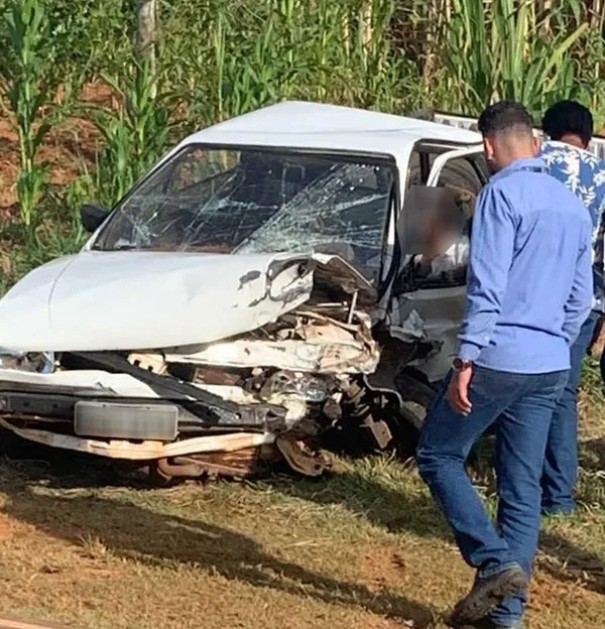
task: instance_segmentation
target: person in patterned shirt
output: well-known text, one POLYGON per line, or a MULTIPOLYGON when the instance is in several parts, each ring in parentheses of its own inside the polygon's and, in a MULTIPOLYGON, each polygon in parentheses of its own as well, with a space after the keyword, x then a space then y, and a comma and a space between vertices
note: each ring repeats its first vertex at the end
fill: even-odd
POLYGON ((575 101, 560 101, 549 109, 543 117, 542 126, 544 132, 550 139, 542 143, 541 156, 547 165, 551 174, 562 182, 582 200, 592 219, 593 231, 593 269, 594 291, 593 310, 581 329, 579 336, 571 348, 571 367, 567 385, 554 414, 547 446, 542 484, 542 509, 546 515, 567 515, 575 510, 574 491, 577 479, 578 461, 578 433, 577 392, 580 381, 582 363, 605 305, 603 249, 605 197, 605 162, 593 155, 587 149, 593 134, 593 117, 587 108, 575 101))

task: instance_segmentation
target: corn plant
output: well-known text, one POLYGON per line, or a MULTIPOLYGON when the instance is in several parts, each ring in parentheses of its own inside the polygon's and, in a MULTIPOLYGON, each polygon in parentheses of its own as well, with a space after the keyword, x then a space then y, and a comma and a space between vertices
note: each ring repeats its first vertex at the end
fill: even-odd
POLYGON ((48 175, 48 167, 36 160, 37 154, 51 126, 47 111, 52 102, 54 92, 51 80, 54 53, 49 35, 48 21, 44 4, 37 0, 15 0, 9 4, 2 18, 2 27, 7 34, 6 47, 0 58, 0 89, 9 109, 8 116, 15 124, 19 139, 20 170, 17 183, 17 191, 20 204, 21 219, 28 233, 33 234, 36 224, 36 207, 41 198, 48 175))
POLYGON ((129 66, 125 67, 118 76, 105 77, 120 102, 117 110, 105 109, 95 110, 94 122, 102 137, 104 146, 99 156, 96 175, 98 199, 111 208, 155 162, 165 150, 168 138, 170 114, 167 104, 169 100, 165 95, 156 93, 157 85, 146 63, 132 60, 129 66))
MULTIPOLYGON (((532 0, 491 0, 489 10, 479 0, 451 0, 451 17, 445 26, 441 59, 446 71, 444 78, 449 83, 450 107, 463 107, 475 113, 494 100, 509 98, 521 101, 536 113, 554 99, 575 96, 577 65, 571 51, 585 35, 589 27, 586 22, 572 29, 568 15, 556 8, 545 14, 539 14, 537 3, 532 0)), ((567 0, 565 8, 580 10, 579 0, 567 0)))
POLYGON ((349 99, 361 106, 370 107, 378 106, 382 109, 397 110, 402 108, 405 96, 410 96, 410 86, 405 77, 415 74, 413 67, 397 54, 389 37, 394 15, 395 3, 390 0, 375 0, 371 2, 361 0, 361 2, 351 3, 346 32, 349 42, 345 49, 349 53, 343 66, 348 68, 348 79, 347 84, 351 90, 349 99), (355 80, 355 73, 359 77, 355 80))
POLYGON ((402 111, 406 105, 417 106, 418 86, 416 66, 395 51, 389 36, 395 0, 268 0, 256 3, 231 0, 206 0, 200 4, 194 1, 185 4, 164 6, 161 13, 163 33, 177 32, 177 25, 184 21, 190 25, 189 32, 207 33, 208 37, 191 41, 179 36, 169 43, 167 35, 160 48, 160 60, 174 85, 179 85, 182 98, 188 105, 189 118, 200 124, 208 124, 283 99, 317 100, 402 111))
POLYGON ((75 2, 68 0, 47 0, 46 8, 50 25, 50 34, 55 46, 56 71, 61 73, 62 87, 75 97, 77 93, 87 81, 94 80, 103 72, 109 72, 121 67, 127 58, 131 41, 131 35, 135 27, 135 12, 132 7, 132 3, 121 0, 79 0, 75 2))
POLYGON ((591 108, 595 117, 596 128, 599 133, 603 133, 602 129, 605 125, 605 41, 602 34, 602 28, 592 29, 588 32, 582 49, 578 51, 578 74, 576 78, 580 92, 579 96, 586 106, 591 108))

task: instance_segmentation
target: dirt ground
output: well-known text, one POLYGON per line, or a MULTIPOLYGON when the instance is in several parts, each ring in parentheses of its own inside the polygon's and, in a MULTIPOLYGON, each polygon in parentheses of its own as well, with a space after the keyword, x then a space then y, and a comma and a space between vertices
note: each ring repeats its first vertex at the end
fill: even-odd
MULTIPOLYGON (((2 461, 0 471, 0 610, 17 616, 60 621, 75 627, 106 628, 202 627, 206 629, 233 628, 346 629, 445 628, 446 613, 470 585, 472 574, 459 557, 431 499, 412 468, 383 458, 354 462, 338 461, 334 475, 316 482, 280 476, 252 483, 187 484, 156 490, 126 484, 96 461, 67 455, 27 461, 2 461)), ((581 486, 584 505, 576 518, 546 523, 536 577, 532 589, 528 626, 533 629, 602 628, 605 614, 605 519, 602 472, 584 471, 581 486)), ((589 465, 602 468, 603 440, 595 430, 603 424, 599 416, 588 425, 587 455, 598 457, 589 465)))
MULTIPOLYGON (((50 170, 50 185, 55 186, 65 185, 76 179, 82 172, 82 162, 89 167, 94 164, 98 145, 98 133, 94 124, 82 113, 77 116, 67 116, 59 126, 52 129, 46 137, 37 157, 38 161, 49 164, 50 170)), ((10 216, 14 216, 17 210, 17 199, 16 184, 19 168, 19 144, 17 132, 11 120, 3 114, 0 118, 0 224, 10 216)), ((115 100, 109 87, 101 83, 91 83, 84 86, 80 100, 80 104, 93 105, 104 107, 115 106, 115 100)))

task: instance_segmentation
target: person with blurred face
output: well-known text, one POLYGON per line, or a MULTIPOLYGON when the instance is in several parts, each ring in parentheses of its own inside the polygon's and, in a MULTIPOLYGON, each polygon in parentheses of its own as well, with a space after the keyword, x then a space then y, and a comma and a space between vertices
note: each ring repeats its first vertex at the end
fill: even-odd
MULTIPOLYGON (((593 135, 593 119, 589 109, 574 101, 561 101, 546 111, 542 123, 543 130, 550 139, 542 144, 541 157, 546 162, 549 172, 579 197, 591 218, 593 230, 593 267, 594 297, 591 313, 583 324, 577 339, 571 350, 571 366, 568 381, 554 414, 547 445, 544 472, 542 480, 542 511, 548 515, 569 515, 575 510, 574 490, 577 481, 578 461, 578 428, 577 393, 581 376, 582 363, 594 334, 598 321, 605 309, 603 254, 603 213, 605 209, 605 162, 586 150, 593 135)), ((601 370, 605 379, 605 355, 601 355, 601 370)))
POLYGON ((592 298, 591 222, 581 202, 568 188, 548 174, 545 163, 537 157, 539 143, 534 139, 531 116, 521 104, 505 100, 486 109, 479 119, 479 130, 483 134, 485 154, 494 176, 478 197, 472 228, 465 314, 462 325, 458 352, 442 393, 437 397, 423 425, 417 453, 418 468, 451 527, 464 560, 478 571, 470 593, 455 606, 450 623, 455 626, 520 628, 526 602, 526 592, 538 543, 541 499, 541 480, 546 445, 555 406, 568 378, 571 348, 589 312, 592 298), (489 516, 466 471, 465 464, 473 444, 492 426, 496 429, 498 500, 497 528, 489 516))
POLYGON ((454 280, 460 271, 462 279, 468 260, 469 245, 468 238, 462 233, 464 220, 462 210, 456 207, 454 213, 443 198, 437 205, 429 220, 425 242, 423 243, 422 252, 414 257, 413 262, 416 269, 416 277, 432 279, 454 280))

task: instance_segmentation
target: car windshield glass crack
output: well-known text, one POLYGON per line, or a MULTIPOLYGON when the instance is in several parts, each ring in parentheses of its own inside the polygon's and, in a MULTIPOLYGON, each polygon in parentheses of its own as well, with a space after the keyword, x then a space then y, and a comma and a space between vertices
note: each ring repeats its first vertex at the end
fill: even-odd
POLYGON ((118 207, 102 230, 93 247, 102 250, 130 249, 217 253, 250 253, 310 251, 335 252, 363 266, 379 266, 381 258, 390 198, 395 175, 393 165, 319 155, 281 153, 276 150, 265 150, 209 148, 193 145, 179 152, 141 185, 118 207))

